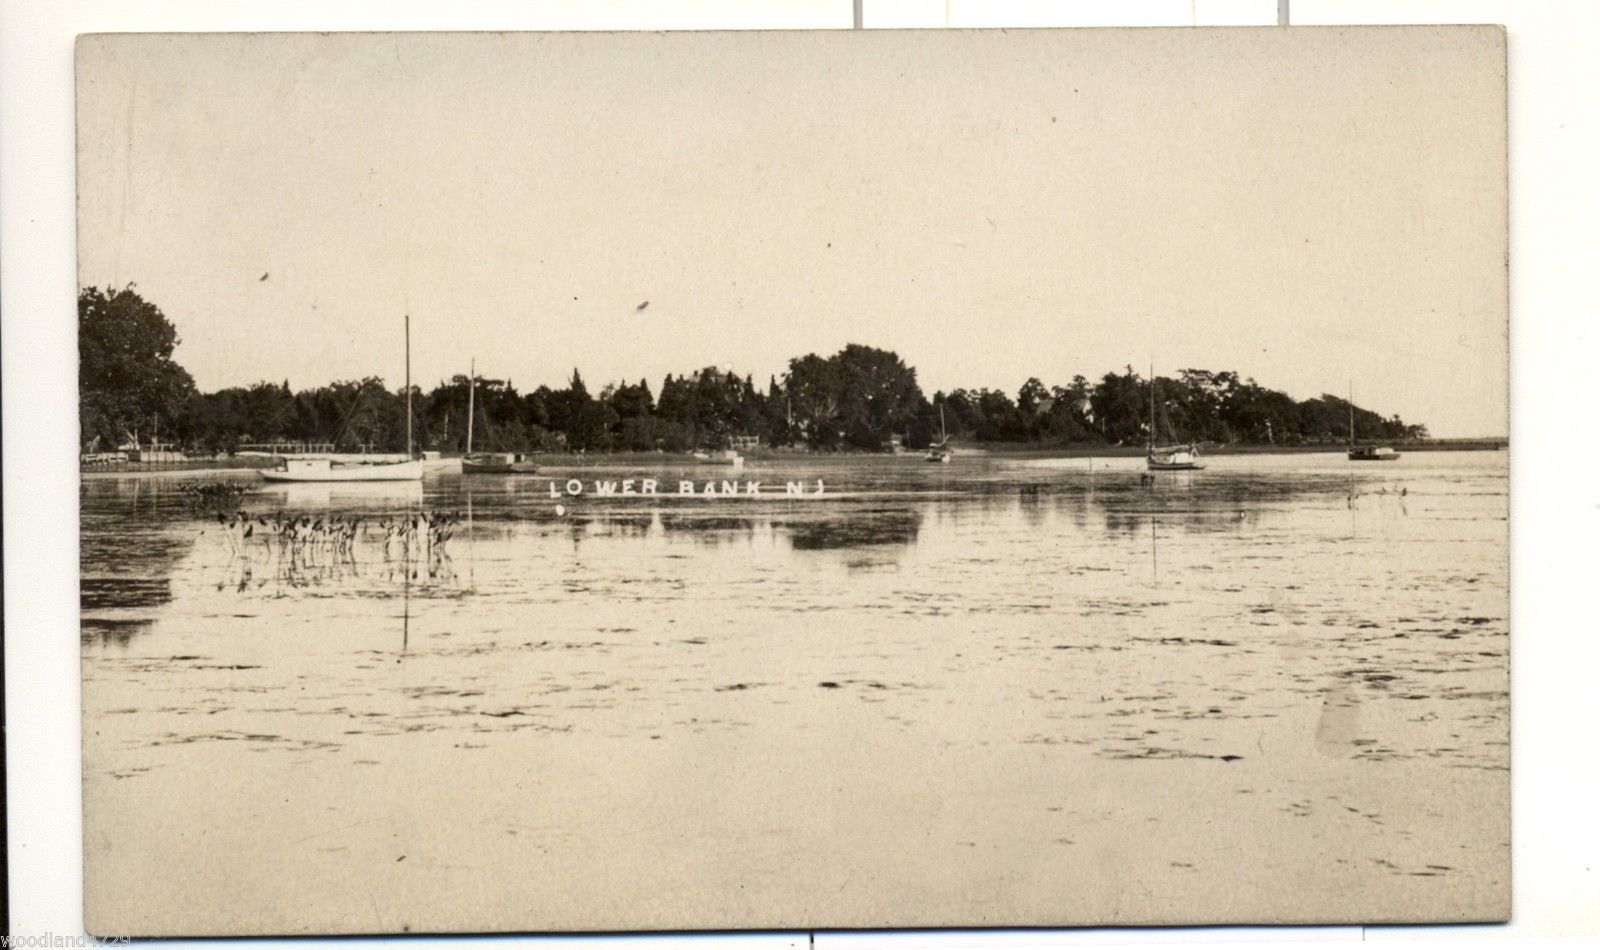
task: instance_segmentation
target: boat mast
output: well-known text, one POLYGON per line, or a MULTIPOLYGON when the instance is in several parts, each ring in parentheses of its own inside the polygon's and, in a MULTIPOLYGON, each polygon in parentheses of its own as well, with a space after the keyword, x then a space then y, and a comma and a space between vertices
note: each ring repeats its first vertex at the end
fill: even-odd
POLYGON ((944 404, 941 399, 940 406, 941 430, 941 437, 940 446, 944 445, 948 439, 945 422, 944 404))
POLYGON ((1352 450, 1355 446, 1355 421, 1353 401, 1353 379, 1350 383, 1349 396, 1347 400, 1347 405, 1349 413, 1349 445, 1352 450))
POLYGON ((1154 455, 1156 420, 1156 397, 1155 388, 1156 384, 1152 358, 1150 366, 1150 412, 1147 453, 1154 455))
POLYGON ((412 416, 412 400, 410 370, 409 321, 409 314, 405 314, 405 376, 406 398, 406 456, 408 461, 413 458, 412 416))
POLYGON ((466 454, 470 455, 472 451, 473 439, 473 423, 475 415, 474 408, 475 382, 475 358, 469 365, 469 401, 466 440, 466 454))

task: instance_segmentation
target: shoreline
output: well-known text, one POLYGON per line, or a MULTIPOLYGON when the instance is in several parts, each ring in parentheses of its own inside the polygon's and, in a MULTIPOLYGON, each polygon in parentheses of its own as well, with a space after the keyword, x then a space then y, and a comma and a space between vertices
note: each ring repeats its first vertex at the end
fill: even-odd
MULTIPOLYGON (((964 450, 995 456, 1037 458, 1072 458, 1101 457, 1114 458, 1143 457, 1147 451, 1146 446, 1035 446, 1010 443, 974 443, 967 447, 957 442, 954 446, 958 454, 964 450)), ((1349 447, 1345 444, 1288 445, 1218 444, 1200 442, 1199 447, 1203 456, 1326 454, 1343 454, 1349 447)), ((1409 443, 1398 441, 1388 442, 1361 440, 1358 445, 1388 445, 1403 455, 1410 452, 1502 451, 1509 450, 1509 439, 1499 438, 1479 439, 1445 439, 1409 443)))
MULTIPOLYGON (((1143 446, 1036 446, 1005 443, 953 444, 958 458, 1041 459, 1139 458, 1147 452, 1143 446)), ((634 464, 678 465, 704 468, 709 471, 728 470, 729 466, 705 462, 688 453, 646 452, 613 452, 585 454, 527 453, 536 463, 557 471, 634 464)), ((272 466, 277 460, 264 458, 253 464, 234 460, 197 460, 181 463, 154 463, 151 468, 79 469, 81 481, 132 478, 250 474, 272 466)), ((801 461, 819 463, 873 459, 898 460, 922 458, 921 449, 895 453, 841 452, 827 453, 798 450, 759 450, 745 455, 747 461, 801 461)), ((1213 457, 1263 455, 1343 454, 1346 446, 1262 446, 1256 445, 1202 446, 1202 454, 1213 457)), ((1508 451, 1508 439, 1460 439, 1411 444, 1394 443, 1401 455, 1412 452, 1508 451)), ((427 470, 456 469, 460 456, 452 455, 424 462, 427 470)))

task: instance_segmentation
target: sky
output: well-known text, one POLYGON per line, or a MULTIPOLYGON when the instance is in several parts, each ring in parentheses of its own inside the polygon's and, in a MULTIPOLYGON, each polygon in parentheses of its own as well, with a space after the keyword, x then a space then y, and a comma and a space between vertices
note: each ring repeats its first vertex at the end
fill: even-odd
POLYGON ((468 369, 527 388, 562 384, 577 366, 590 387, 719 365, 765 382, 793 357, 860 343, 896 350, 929 392, 961 386, 1016 390, 1030 376, 1051 385, 1132 367, 1229 369, 1300 398, 1352 390, 1358 404, 1453 437, 1507 433, 1507 241, 1504 35, 1496 28, 1373 28, 605 34, 221 34, 84 36, 77 47, 80 284, 136 287, 178 326, 177 359, 205 390, 266 380, 302 387, 377 374, 396 386, 405 375, 403 319, 411 316, 412 380, 425 388, 468 369))

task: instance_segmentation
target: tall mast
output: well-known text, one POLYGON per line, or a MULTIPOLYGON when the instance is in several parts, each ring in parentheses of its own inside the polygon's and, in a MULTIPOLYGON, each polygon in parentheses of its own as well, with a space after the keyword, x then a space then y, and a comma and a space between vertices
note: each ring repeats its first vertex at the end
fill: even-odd
POLYGON ((469 365, 469 400, 466 443, 466 453, 471 455, 473 442, 474 401, 475 389, 475 358, 469 365))
POLYGON ((1347 403, 1349 414, 1349 444, 1352 449, 1355 445, 1355 421, 1353 401, 1353 379, 1350 383, 1349 396, 1347 403))
POLYGON ((1152 358, 1150 366, 1150 413, 1148 437, 1148 452, 1152 455, 1155 445, 1156 423, 1156 397, 1155 388, 1156 384, 1152 358))
POLYGON ((412 412, 412 401, 410 369, 409 320, 409 314, 405 314, 405 377, 406 399, 406 456, 408 460, 413 459, 412 412))
POLYGON ((944 445, 948 439, 945 423, 944 404, 941 399, 940 406, 941 432, 941 440, 940 444, 944 445))

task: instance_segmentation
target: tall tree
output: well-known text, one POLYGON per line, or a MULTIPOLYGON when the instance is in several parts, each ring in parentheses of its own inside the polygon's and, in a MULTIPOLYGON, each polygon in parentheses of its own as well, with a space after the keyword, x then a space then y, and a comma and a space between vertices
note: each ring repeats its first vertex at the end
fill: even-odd
POLYGON ((870 450, 880 450, 886 447, 892 435, 905 432, 927 403, 916 380, 915 370, 906 365, 895 352, 851 343, 833 357, 840 393, 839 411, 845 440, 851 447, 870 450))
POLYGON ((808 355, 790 360, 786 387, 794 428, 809 446, 815 449, 837 449, 843 441, 842 414, 843 384, 836 364, 815 354, 808 355))
POLYGON ((131 284, 121 289, 89 287, 81 290, 78 298, 80 435, 84 443, 96 443, 104 449, 128 440, 146 441, 163 431, 173 433, 194 388, 192 376, 171 358, 180 340, 173 325, 156 306, 144 300, 131 284))

